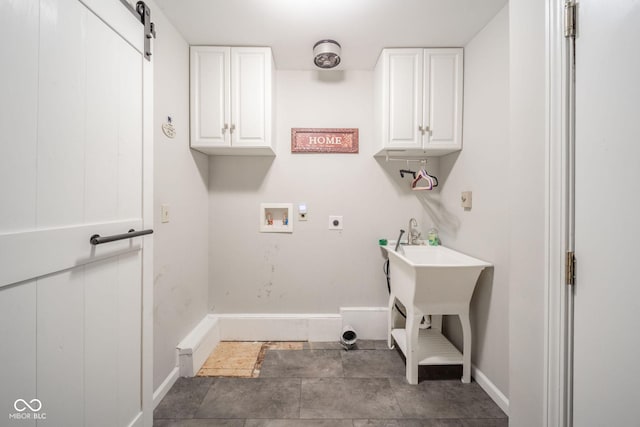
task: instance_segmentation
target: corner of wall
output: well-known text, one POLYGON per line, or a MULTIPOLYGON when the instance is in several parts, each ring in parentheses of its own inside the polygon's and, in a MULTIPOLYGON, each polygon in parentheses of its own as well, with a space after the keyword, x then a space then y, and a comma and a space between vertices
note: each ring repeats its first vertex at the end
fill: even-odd
MULTIPOLYGON (((471 319, 474 341, 472 361, 502 395, 508 394, 509 382, 509 308, 508 304, 510 263, 508 250, 509 234, 505 226, 509 221, 509 209, 506 197, 509 180, 509 41, 508 6, 505 6, 465 47, 463 150, 440 158, 440 174, 444 177, 440 194, 441 212, 445 212, 446 223, 440 233, 444 245, 492 263, 493 267, 483 272, 478 281, 471 304, 471 319), (473 191, 473 205, 471 209, 462 209, 460 201, 462 191, 473 191)), ((457 318, 449 316, 445 322, 446 335, 458 346, 462 347, 462 332, 457 318)))
POLYGON ((207 233, 208 227, 208 156, 194 152, 189 147, 189 46, 156 5, 153 11, 153 17, 158 33, 153 45, 154 77, 154 128, 159 130, 170 116, 175 129, 175 137, 170 137, 159 131, 155 133, 154 149, 154 207, 155 221, 154 246, 154 388, 166 383, 167 376, 171 377, 176 369, 176 347, 180 341, 207 314, 209 245, 207 233), (169 211, 169 222, 162 222, 160 216, 161 205, 169 211))

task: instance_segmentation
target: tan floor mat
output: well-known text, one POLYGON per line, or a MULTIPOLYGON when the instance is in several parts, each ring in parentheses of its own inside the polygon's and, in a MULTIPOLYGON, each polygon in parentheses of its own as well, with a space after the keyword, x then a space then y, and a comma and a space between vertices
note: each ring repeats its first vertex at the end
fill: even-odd
POLYGON ((282 350, 303 350, 303 342, 240 342, 224 341, 219 343, 198 372, 196 376, 215 377, 230 377, 255 378, 259 376, 261 363, 264 359, 266 351, 271 349, 282 350))

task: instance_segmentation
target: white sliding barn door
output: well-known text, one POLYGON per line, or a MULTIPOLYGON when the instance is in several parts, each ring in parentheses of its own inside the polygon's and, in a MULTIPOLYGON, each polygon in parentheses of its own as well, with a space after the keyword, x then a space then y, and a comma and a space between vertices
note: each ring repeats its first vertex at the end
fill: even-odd
POLYGON ((0 426, 151 426, 149 372, 149 284, 151 240, 140 237, 94 246, 88 241, 94 233, 103 236, 151 227, 149 205, 149 162, 147 119, 148 100, 142 94, 150 68, 142 53, 143 27, 118 0, 13 0, 0 2, 0 73, 0 207, 0 426))

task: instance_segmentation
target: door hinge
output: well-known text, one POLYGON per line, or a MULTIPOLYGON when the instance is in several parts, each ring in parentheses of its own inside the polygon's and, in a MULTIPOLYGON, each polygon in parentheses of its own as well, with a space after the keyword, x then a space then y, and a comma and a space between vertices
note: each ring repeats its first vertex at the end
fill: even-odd
POLYGON ((565 268, 565 275, 566 273, 565 281, 567 285, 575 285, 575 262, 576 264, 575 254, 572 250, 566 253, 565 268))
POLYGON ((577 4, 573 1, 567 1, 564 6, 564 32, 565 38, 575 38, 577 29, 577 4))

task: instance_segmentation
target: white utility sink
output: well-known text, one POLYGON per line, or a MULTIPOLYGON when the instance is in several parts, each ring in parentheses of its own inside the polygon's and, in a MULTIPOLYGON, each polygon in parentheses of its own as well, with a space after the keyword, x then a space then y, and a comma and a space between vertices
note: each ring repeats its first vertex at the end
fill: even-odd
POLYGON ((418 365, 463 364, 462 382, 470 383, 471 331, 469 316, 469 306, 476 283, 482 270, 491 264, 442 246, 410 245, 399 247, 397 252, 392 246, 382 246, 390 261, 389 333, 388 342, 390 347, 396 343, 406 357, 406 377, 410 384, 418 384, 418 365), (463 333, 463 352, 458 351, 442 334, 442 315, 459 315, 463 333), (395 312, 396 300, 400 301, 405 308, 407 316, 404 328, 398 326, 398 317, 395 312), (432 315, 431 329, 422 329, 418 326, 425 315, 432 315))

